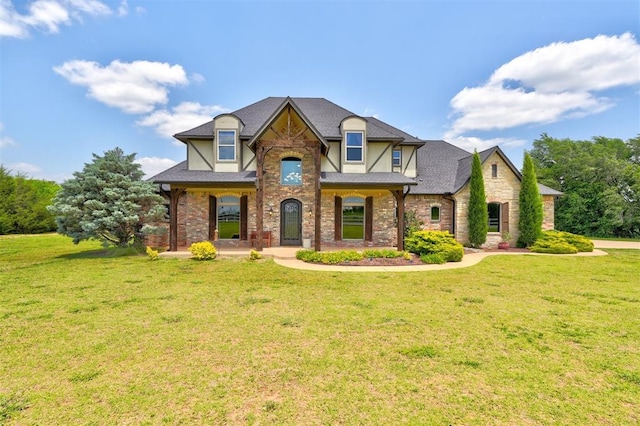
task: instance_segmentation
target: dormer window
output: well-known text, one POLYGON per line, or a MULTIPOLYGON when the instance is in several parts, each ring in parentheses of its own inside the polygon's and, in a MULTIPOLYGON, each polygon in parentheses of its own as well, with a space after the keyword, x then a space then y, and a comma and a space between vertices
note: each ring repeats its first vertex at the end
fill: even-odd
POLYGON ((362 162, 364 157, 363 153, 364 149, 363 141, 364 137, 363 132, 346 132, 346 161, 351 162, 362 162))
POLYGON ((218 160, 223 161, 236 161, 236 130, 217 130, 217 138, 218 160))

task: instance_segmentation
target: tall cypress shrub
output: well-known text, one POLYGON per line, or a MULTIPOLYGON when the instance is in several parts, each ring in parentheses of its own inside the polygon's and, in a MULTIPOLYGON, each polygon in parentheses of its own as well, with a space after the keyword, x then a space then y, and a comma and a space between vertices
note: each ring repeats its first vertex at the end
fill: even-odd
POLYGON ((537 239, 541 236, 543 219, 543 205, 538 186, 537 179, 533 162, 528 152, 525 152, 524 156, 522 180, 519 196, 519 207, 520 211, 519 222, 519 231, 518 246, 523 247, 528 247, 534 244, 537 239))
POLYGON ((470 182, 470 196, 468 210, 469 243, 473 247, 477 248, 486 242, 488 230, 488 214, 482 169, 480 158, 476 150, 473 155, 470 182))

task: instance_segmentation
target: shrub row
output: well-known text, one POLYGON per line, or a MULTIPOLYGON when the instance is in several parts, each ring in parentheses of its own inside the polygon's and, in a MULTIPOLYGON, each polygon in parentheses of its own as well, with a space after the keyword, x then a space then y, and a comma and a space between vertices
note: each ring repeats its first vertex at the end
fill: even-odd
POLYGON ((432 231, 425 230, 415 232, 409 237, 405 239, 405 247, 407 251, 414 253, 420 256, 423 262, 428 263, 434 263, 457 262, 461 261, 464 255, 464 247, 454 239, 453 235, 446 231, 432 231))
POLYGON ((305 262, 328 264, 336 264, 351 261, 358 261, 367 258, 389 258, 404 257, 407 252, 398 251, 390 249, 368 249, 361 252, 352 250, 318 252, 310 249, 304 249, 296 251, 296 258, 305 262))
POLYGON ((543 231, 541 237, 537 239, 535 243, 530 248, 531 251, 539 253, 564 254, 573 254, 579 252, 592 252, 594 248, 593 242, 584 236, 578 235, 562 231, 550 230, 548 231, 543 231))

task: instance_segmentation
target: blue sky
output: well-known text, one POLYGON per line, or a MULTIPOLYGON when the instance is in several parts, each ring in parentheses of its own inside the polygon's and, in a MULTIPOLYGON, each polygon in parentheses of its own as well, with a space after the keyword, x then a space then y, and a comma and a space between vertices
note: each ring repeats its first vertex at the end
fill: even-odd
POLYGON ((499 144, 516 165, 521 165, 523 153, 543 133, 559 138, 586 139, 601 136, 629 139, 640 134, 640 3, 636 1, 507 1, 272 1, 0 0, 0 163, 15 173, 62 182, 98 154, 117 146, 135 154, 149 176, 186 158, 185 147, 171 136, 205 122, 221 113, 238 109, 269 96, 324 97, 359 115, 376 117, 422 139, 443 139, 471 151, 499 144))

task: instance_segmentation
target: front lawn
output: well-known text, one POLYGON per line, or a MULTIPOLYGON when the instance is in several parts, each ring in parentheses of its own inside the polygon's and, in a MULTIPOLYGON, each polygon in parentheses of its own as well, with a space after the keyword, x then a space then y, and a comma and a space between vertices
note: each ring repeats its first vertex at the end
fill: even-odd
POLYGON ((539 256, 491 256, 475 267, 441 271, 404 273, 353 273, 300 271, 284 268, 269 260, 224 259, 207 262, 166 258, 152 262, 145 257, 116 257, 90 242, 74 246, 67 237, 51 236, 0 237, 0 423, 13 424, 577 424, 638 424, 640 413, 640 250, 610 250, 608 256, 592 257, 539 256))

